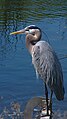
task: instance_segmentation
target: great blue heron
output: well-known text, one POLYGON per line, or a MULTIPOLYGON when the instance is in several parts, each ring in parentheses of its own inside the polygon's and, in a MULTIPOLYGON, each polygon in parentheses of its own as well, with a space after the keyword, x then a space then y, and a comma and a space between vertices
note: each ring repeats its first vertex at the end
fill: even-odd
POLYGON ((63 100, 64 98, 64 92, 65 94, 63 83, 63 75, 61 65, 56 54, 48 42, 44 41, 40 41, 41 39, 42 34, 41 29, 34 25, 31 25, 27 27, 22 30, 21 30, 14 32, 10 33, 13 34, 20 34, 20 33, 24 34, 22 33, 26 34, 26 46, 28 49, 32 57, 32 62, 36 71, 41 78, 41 80, 42 78, 45 84, 45 92, 46 96, 47 110, 47 115, 48 113, 48 88, 46 87, 49 87, 51 92, 50 100, 52 101, 52 97, 53 91, 55 95, 58 100, 63 100))

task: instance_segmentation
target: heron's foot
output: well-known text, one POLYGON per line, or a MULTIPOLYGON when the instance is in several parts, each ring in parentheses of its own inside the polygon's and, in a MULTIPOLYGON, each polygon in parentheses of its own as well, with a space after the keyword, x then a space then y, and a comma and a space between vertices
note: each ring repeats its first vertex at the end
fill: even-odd
POLYGON ((52 101, 50 100, 49 108, 50 112, 50 113, 51 118, 49 119, 52 119, 52 115, 55 113, 52 111, 52 101))
POLYGON ((49 115, 49 109, 48 102, 48 98, 46 101, 46 108, 47 112, 46 115, 49 115))
POLYGON ((54 114, 52 110, 52 101, 51 99, 48 103, 48 108, 46 105, 46 111, 47 109, 46 116, 50 116, 50 119, 52 119, 53 114, 54 114), (47 112, 48 112, 48 113, 47 114, 47 112))
MULTIPOLYGON (((52 119, 53 115, 51 115, 50 110, 48 110, 49 114, 47 114, 47 110, 45 109, 46 110, 42 110, 41 115, 41 117, 45 117, 51 119, 52 119)), ((40 119, 40 118, 39 117, 39 119, 40 119)))

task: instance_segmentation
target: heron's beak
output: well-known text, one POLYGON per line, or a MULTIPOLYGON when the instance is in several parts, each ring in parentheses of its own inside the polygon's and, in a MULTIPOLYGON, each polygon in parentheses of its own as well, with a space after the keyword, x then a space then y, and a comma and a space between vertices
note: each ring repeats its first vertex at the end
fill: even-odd
POLYGON ((10 35, 18 34, 22 34, 25 33, 25 29, 21 30, 10 33, 10 35))

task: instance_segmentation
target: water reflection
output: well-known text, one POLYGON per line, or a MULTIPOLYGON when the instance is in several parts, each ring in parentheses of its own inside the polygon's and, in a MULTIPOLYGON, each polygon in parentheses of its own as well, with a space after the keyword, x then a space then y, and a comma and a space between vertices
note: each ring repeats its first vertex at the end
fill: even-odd
POLYGON ((8 33, 9 34, 11 31, 15 30, 18 30, 18 28, 22 22, 23 25, 24 27, 27 22, 30 23, 33 21, 37 21, 41 20, 45 18, 56 18, 61 16, 62 17, 66 17, 67 9, 66 2, 67 4, 66 0, 60 1, 61 0, 55 1, 57 0, 53 1, 51 1, 45 0, 47 1, 40 0, 36 1, 38 0, 25 0, 27 1, 21 0, 20 1, 18 0, 17 1, 11 0, 12 1, 6 0, 2 1, 2 0, 0 2, 0 29, 1 35, 2 35, 4 31, 4 35, 5 33, 9 39, 8 33))
POLYGON ((28 0, 26 1, 22 0, 18 1, 20 0, 15 1, 11 0, 12 1, 7 0, 3 1, 1 0, 0 2, 1 16, 1 20, 13 20, 15 17, 15 20, 26 21, 24 20, 28 21, 28 19, 30 20, 38 19, 39 21, 39 17, 41 19, 44 17, 58 17, 56 16, 66 17, 66 12, 67 8, 66 4, 67 2, 66 0, 60 1, 61 0, 56 1, 56 0, 55 1, 51 1, 45 0, 46 1, 40 0, 28 0), (30 17, 31 15, 32 17, 33 18, 29 19, 30 17))
MULTIPOLYGON (((19 21, 23 23, 26 22, 26 23, 28 22, 35 21, 33 20, 38 21, 44 18, 52 18, 50 17, 54 18, 62 16, 60 17, 66 17, 66 11, 67 9, 66 2, 67 4, 66 0, 60 1, 61 0, 56 1, 56 0, 55 1, 51 1, 45 0, 46 1, 40 0, 31 0, 33 1, 29 0, 25 0, 27 1, 22 0, 18 1, 20 0, 15 1, 11 0, 12 1, 6 0, 2 1, 2 0, 0 2, 0 26, 2 26, 3 27, 4 25, 4 29, 3 30, 10 30, 11 27, 10 26, 13 25, 14 26, 14 30, 18 28, 17 27, 21 24, 19 24, 19 21), (7 28, 8 25, 9 27, 7 28)), ((8 31, 9 34, 10 31, 8 31)), ((1 32, 1 27, 0 30, 1 32)))

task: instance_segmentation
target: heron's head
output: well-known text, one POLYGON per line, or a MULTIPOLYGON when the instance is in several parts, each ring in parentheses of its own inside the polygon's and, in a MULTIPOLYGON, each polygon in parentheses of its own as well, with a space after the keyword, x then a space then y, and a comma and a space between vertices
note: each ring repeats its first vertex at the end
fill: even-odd
POLYGON ((39 34, 39 38, 41 38, 41 29, 38 27, 34 25, 29 25, 31 26, 28 26, 21 30, 14 32, 10 33, 10 35, 19 34, 26 34, 26 35, 30 34, 34 36, 35 35, 39 34))

